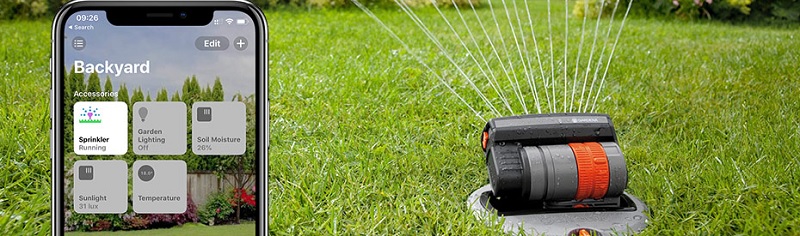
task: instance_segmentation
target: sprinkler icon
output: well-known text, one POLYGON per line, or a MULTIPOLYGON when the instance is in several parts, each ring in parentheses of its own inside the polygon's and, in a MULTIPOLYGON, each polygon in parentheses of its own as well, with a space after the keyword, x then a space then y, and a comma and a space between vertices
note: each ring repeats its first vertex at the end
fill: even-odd
POLYGON ((82 108, 82 113, 79 114, 80 118, 78 119, 79 123, 101 123, 101 120, 97 118, 101 115, 98 112, 99 108, 94 108, 91 106, 87 107, 89 108, 82 108))
POLYGON ((142 121, 143 122, 144 122, 146 117, 147 117, 148 113, 148 109, 146 107, 143 107, 139 108, 138 112, 140 117, 142 121))

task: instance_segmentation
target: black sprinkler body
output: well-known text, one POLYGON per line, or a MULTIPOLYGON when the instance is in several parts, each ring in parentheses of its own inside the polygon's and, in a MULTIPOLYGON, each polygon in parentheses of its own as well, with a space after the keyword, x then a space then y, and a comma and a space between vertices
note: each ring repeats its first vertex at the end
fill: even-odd
POLYGON ((624 193, 628 182, 627 168, 624 156, 618 144, 615 129, 610 117, 606 114, 586 113, 558 113, 515 116, 495 118, 488 121, 481 134, 480 144, 484 152, 484 159, 489 175, 490 184, 474 192, 469 200, 474 211, 497 214, 506 218, 504 225, 507 231, 515 232, 522 226, 528 234, 565 235, 583 230, 598 236, 613 233, 639 232, 646 226, 645 205, 634 197, 624 193))

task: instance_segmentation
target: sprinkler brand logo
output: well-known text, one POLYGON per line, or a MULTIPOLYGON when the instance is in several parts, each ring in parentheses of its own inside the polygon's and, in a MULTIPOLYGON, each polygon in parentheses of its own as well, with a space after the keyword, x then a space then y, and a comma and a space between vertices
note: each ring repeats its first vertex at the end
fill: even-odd
POLYGON ((603 123, 607 121, 595 118, 572 118, 572 122, 575 123, 603 123))
POLYGON ((94 108, 91 106, 87 107, 89 108, 82 108, 82 113, 80 113, 78 119, 79 123, 87 123, 91 124, 93 123, 98 124, 102 121, 99 117, 101 113, 98 113, 99 108, 94 108))
POLYGON ((128 148, 128 107, 126 103, 122 102, 77 102, 73 108, 73 136, 74 153, 80 155, 121 155, 126 153, 128 148))

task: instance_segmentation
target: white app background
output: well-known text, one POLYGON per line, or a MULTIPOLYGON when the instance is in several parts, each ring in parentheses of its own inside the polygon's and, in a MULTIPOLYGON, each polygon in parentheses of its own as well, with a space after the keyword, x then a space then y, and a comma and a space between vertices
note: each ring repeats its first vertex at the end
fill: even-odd
POLYGON ((127 117, 128 113, 127 104, 123 102, 109 102, 77 102, 73 108, 73 116, 74 152, 79 155, 122 155, 126 153, 128 149, 128 122, 127 117))

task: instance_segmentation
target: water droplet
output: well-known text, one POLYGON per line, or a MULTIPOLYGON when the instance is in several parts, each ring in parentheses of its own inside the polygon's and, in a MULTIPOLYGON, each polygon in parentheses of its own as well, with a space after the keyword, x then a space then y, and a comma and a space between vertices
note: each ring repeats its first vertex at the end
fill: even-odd
POLYGON ((638 215, 634 216, 634 219, 639 220, 643 219, 642 218, 642 216, 638 215))

